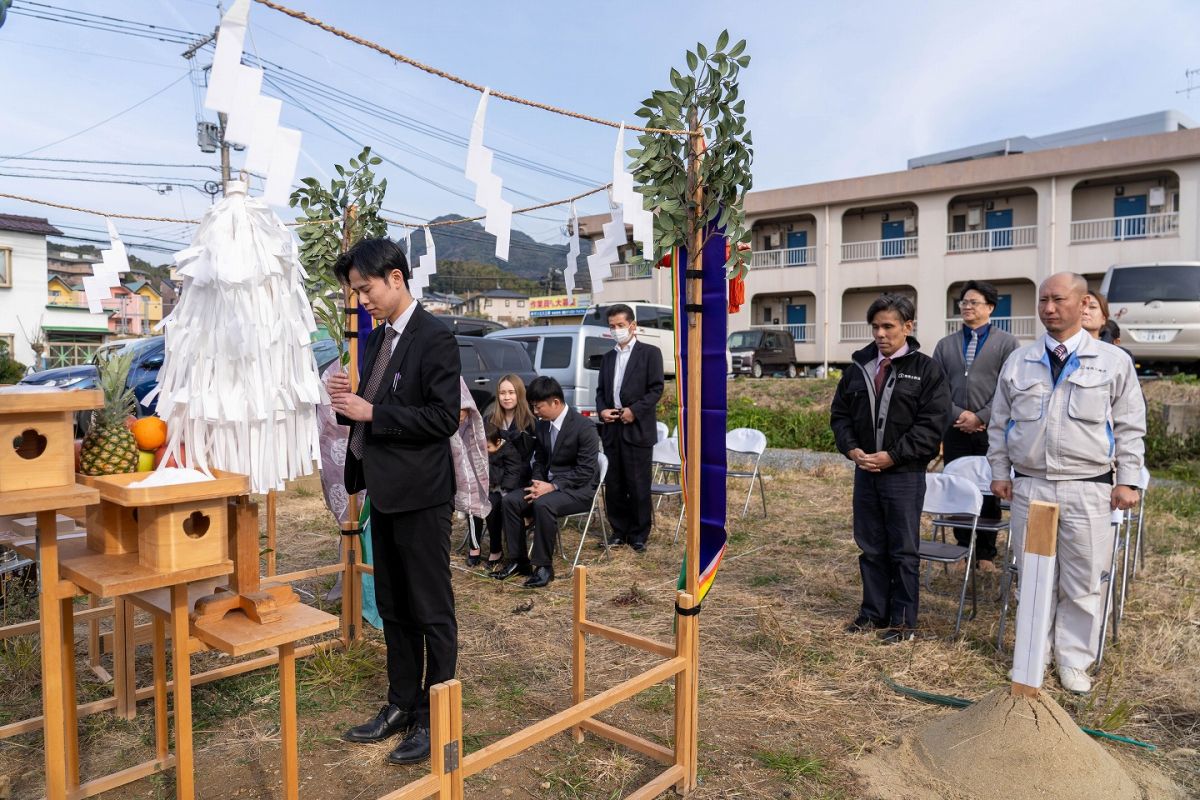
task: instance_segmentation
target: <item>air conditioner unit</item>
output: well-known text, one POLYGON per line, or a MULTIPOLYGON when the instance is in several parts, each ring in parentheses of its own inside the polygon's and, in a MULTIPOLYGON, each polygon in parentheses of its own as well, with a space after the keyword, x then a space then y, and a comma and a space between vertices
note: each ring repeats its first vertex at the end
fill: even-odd
POLYGON ((779 247, 780 238, 780 234, 771 234, 769 233, 765 235, 765 249, 774 249, 779 247))
POLYGON ((914 217, 910 216, 904 218, 904 233, 911 233, 915 232, 916 228, 916 221, 914 217))
POLYGON ((1161 207, 1165 205, 1166 197, 1165 187, 1151 187, 1148 192, 1148 205, 1152 207, 1161 207))
POLYGON ((968 208, 967 215, 967 224, 971 226, 979 225, 981 221, 981 207, 977 206, 972 206, 968 208))

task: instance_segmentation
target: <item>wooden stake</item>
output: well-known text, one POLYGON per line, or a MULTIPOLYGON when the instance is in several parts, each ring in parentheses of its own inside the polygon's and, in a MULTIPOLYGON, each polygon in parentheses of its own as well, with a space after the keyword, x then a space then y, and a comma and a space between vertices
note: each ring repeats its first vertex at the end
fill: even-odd
MULTIPOLYGON (((586 567, 578 564, 573 571, 573 607, 574 615, 572 653, 572 704, 580 704, 586 697, 586 641, 583 626, 586 621, 586 567)), ((572 731, 572 737, 577 744, 584 742, 584 729, 577 725, 572 731)))
POLYGON ((55 511, 42 511, 37 514, 37 540, 39 552, 39 573, 42 589, 39 599, 39 610, 42 623, 42 679, 46 781, 46 791, 48 800, 61 800, 66 797, 67 777, 65 746, 63 675, 63 655, 61 645, 62 608, 57 593, 59 571, 57 545, 57 516, 55 511))
POLYGON ((171 586, 171 646, 172 652, 174 695, 176 774, 176 800, 193 800, 195 793, 192 736, 192 719, 190 683, 189 620, 188 596, 186 583, 171 586))
POLYGON ((295 656, 295 642, 286 642, 278 646, 279 660, 281 731, 281 761, 283 792, 284 800, 299 800, 298 781, 298 743, 295 656))
MULTIPOLYGON (((687 779, 694 773, 692 744, 695 721, 695 708, 692 703, 691 678, 694 667, 692 642, 696 629, 696 616, 676 616, 676 655, 686 661, 687 667, 675 677, 675 764, 681 768, 681 779, 676 785, 677 792, 684 794, 691 790, 687 779)), ((680 609, 691 609, 694 605, 691 595, 685 592, 677 592, 676 601, 680 609)))
POLYGON ((165 759, 169 753, 166 662, 166 642, 165 623, 159 615, 152 615, 153 635, 152 662, 153 670, 155 754, 157 760, 165 759))
POLYGON ((450 723, 450 743, 453 747, 456 754, 455 762, 452 769, 448 769, 450 784, 450 800, 464 800, 465 788, 464 782, 463 757, 462 686, 461 682, 455 679, 450 679, 447 683, 449 694, 447 701, 449 707, 450 723))
MULTIPOLYGON (((343 591, 341 611, 342 635, 347 648, 356 638, 361 624, 360 579, 353 567, 359 558, 357 552, 360 511, 356 494, 350 494, 348 499, 347 518, 342 528, 343 532, 342 545, 344 563, 348 564, 346 575, 343 579, 343 591)), ((358 308, 357 295, 347 286, 344 291, 345 319, 345 334, 349 356, 347 368, 351 392, 357 390, 359 380, 358 369, 358 308)), ((347 208, 343 221, 342 242, 342 253, 346 252, 351 246, 351 232, 358 213, 356 204, 347 208)))
POLYGON ((65 597, 60 601, 62 606, 61 629, 61 643, 63 659, 64 717, 65 747, 68 791, 78 787, 80 779, 77 704, 77 694, 73 610, 73 598, 65 597))
POLYGON ((276 542, 277 528, 276 523, 277 501, 277 492, 272 488, 266 495, 266 546, 267 550, 266 561, 266 576, 272 576, 276 574, 277 561, 276 556, 276 542))
POLYGON ((450 689, 446 683, 439 683, 430 688, 430 704, 431 774, 437 778, 438 790, 434 796, 439 800, 451 800, 451 782, 446 770, 446 746, 451 740, 451 722, 449 704, 450 689))
POLYGON ((1057 504, 1032 501, 1028 508, 1022 559, 1020 566, 1021 588, 1017 611, 1016 632, 1013 654, 1013 682, 1011 688, 1011 695, 1034 698, 1038 695, 1049 656, 1048 640, 1053 621, 1051 611, 1052 601, 1057 588, 1056 545, 1059 509, 1057 504))

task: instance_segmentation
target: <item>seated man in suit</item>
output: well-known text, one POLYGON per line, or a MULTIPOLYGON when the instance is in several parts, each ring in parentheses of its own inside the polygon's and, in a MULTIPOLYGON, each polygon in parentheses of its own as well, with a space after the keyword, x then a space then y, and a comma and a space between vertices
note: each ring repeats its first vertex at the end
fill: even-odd
POLYGON ((541 375, 530 383, 526 395, 538 419, 531 486, 506 494, 502 502, 503 520, 509 564, 493 575, 502 580, 518 573, 529 577, 523 585, 529 588, 544 587, 553 580, 552 558, 557 538, 559 516, 588 512, 599 483, 598 455, 599 439, 595 424, 567 406, 561 386, 555 379, 541 375), (532 551, 528 559, 523 556, 527 551, 524 516, 533 516, 535 533, 532 551))
POLYGON ((663 391, 664 381, 662 354, 658 347, 637 341, 637 328, 633 311, 628 305, 619 303, 608 307, 607 322, 617 346, 603 355, 596 394, 596 407, 603 425, 600 432, 609 465, 606 481, 606 506, 613 535, 609 538, 612 544, 628 543, 635 552, 643 552, 653 523, 651 492, 651 464, 653 447, 657 438, 655 410, 663 391))

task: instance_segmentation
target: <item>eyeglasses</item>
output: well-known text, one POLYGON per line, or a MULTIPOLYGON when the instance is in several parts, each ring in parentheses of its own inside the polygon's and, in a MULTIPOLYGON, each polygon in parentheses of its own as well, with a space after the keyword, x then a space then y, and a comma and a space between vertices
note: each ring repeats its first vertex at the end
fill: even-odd
POLYGON ((960 300, 957 305, 961 308, 970 308, 980 306, 989 305, 986 302, 973 300, 960 300))

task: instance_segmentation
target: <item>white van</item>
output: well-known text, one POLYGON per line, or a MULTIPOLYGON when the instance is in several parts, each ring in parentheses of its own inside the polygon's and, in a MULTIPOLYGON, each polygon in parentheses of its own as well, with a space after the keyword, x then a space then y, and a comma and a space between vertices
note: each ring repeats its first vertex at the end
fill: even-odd
MULTIPOLYGON (((624 303, 634 309, 637 326, 637 337, 640 342, 658 347, 663 357, 664 372, 667 379, 673 379, 676 373, 675 350, 675 320, 674 311, 671 306, 653 304, 637 301, 628 301, 624 303)), ((612 304, 594 305, 587 310, 582 323, 585 328, 604 328, 603 335, 609 338, 607 312, 612 304)))
POLYGON ((1100 289, 1107 299, 1111 317, 1121 327, 1121 345, 1130 350, 1139 364, 1195 364, 1200 361, 1200 261, 1178 261, 1117 265, 1111 266, 1106 273, 1100 289))

